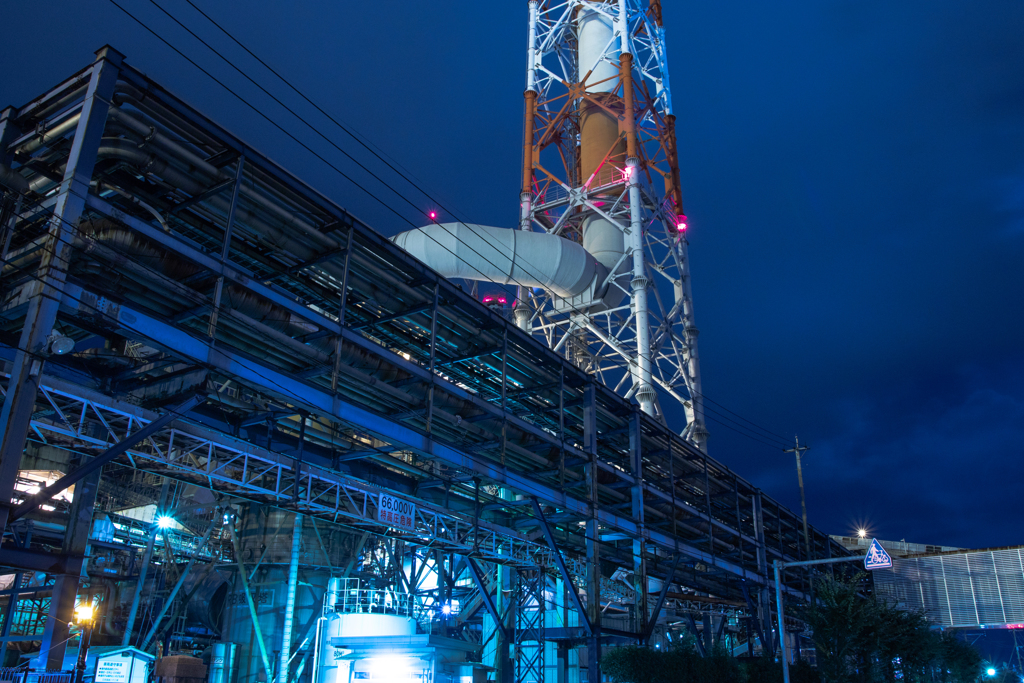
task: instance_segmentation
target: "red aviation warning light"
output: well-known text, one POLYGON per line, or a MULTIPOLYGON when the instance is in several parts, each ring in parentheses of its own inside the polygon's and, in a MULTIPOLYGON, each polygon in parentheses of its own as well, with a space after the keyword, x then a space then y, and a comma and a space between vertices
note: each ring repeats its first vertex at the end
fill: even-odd
POLYGON ((430 220, 433 222, 437 220, 437 215, 436 211, 430 211, 428 215, 430 220))
POLYGON ((677 217, 677 231, 681 233, 686 231, 688 226, 688 221, 686 216, 680 213, 677 217))

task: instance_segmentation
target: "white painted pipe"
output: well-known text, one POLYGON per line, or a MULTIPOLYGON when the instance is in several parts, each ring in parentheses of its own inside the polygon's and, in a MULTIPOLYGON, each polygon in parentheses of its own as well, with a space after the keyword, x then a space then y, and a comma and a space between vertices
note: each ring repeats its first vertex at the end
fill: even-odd
MULTIPOLYGON (((294 625, 296 594, 298 579, 298 563, 300 551, 303 525, 303 515, 296 512, 294 519, 291 554, 290 558, 285 611, 277 680, 278 683, 289 683, 290 648, 294 625)), ((297 480, 295 486, 299 485, 297 480)))
POLYGON ((647 290, 649 283, 645 270, 645 260, 642 230, 642 209, 639 184, 639 164, 637 158, 629 158, 626 163, 629 174, 628 185, 631 217, 629 243, 632 259, 632 275, 631 282, 633 311, 635 318, 637 357, 634 373, 635 396, 643 411, 652 416, 656 415, 655 405, 656 393, 653 386, 649 312, 647 290))
POLYGON ((446 278, 457 278, 543 288, 560 297, 570 297, 584 292, 596 278, 604 279, 608 271, 579 244, 555 235, 461 223, 433 224, 399 234, 392 239, 394 243, 422 261, 446 278))

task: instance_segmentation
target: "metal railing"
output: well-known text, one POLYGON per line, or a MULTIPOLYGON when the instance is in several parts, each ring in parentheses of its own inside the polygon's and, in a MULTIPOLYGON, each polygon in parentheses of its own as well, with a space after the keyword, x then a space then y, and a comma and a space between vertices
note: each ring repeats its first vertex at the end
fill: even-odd
POLYGON ((365 587, 358 578, 333 579, 325 595, 325 611, 346 614, 387 614, 412 617, 417 620, 426 614, 423 606, 417 603, 415 596, 388 588, 365 587))
POLYGON ((0 667, 0 683, 73 683, 75 676, 75 671, 39 671, 22 667, 0 667))

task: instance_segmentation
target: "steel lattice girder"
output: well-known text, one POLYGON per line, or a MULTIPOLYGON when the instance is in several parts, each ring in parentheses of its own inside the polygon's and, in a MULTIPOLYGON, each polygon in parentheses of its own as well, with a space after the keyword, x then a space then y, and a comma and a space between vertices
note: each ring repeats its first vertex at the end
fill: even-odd
MULTIPOLYGON (((126 455, 133 466, 202 485, 230 495, 291 508, 308 515, 386 533, 391 527, 376 520, 376 506, 382 489, 305 462, 299 479, 300 499, 293 504, 295 459, 181 420, 153 434, 146 441, 127 450, 126 455)), ((42 443, 85 449, 106 448, 148 424, 158 416, 147 410, 105 397, 93 391, 45 376, 40 386, 41 406, 51 409, 54 415, 31 420, 31 428, 42 443), (90 424, 101 423, 106 433, 94 437, 90 424)), ((430 543, 462 554, 475 550, 488 561, 517 566, 554 567, 548 547, 523 539, 517 532, 484 522, 474 525, 473 520, 432 508, 424 501, 417 501, 416 530, 403 539, 418 543, 430 543)))
MULTIPOLYGON (((136 71, 124 65, 121 80, 147 93, 147 102, 158 104, 184 127, 203 132, 208 152, 226 160, 244 153, 247 167, 274 184, 274 198, 290 191, 289 202, 321 217, 321 232, 347 231, 351 246, 344 255, 360 254, 360 265, 353 259, 352 269, 378 269, 363 276, 401 277, 407 288, 421 292, 420 298, 368 309, 352 308, 339 319, 328 314, 332 302, 314 296, 328 284, 336 294, 339 283, 327 280, 318 267, 286 268, 257 275, 250 257, 232 254, 224 264, 198 246, 199 232, 183 235, 184 222, 168 233, 141 219, 131 203, 112 195, 105 200, 90 194, 84 199, 91 219, 103 215, 208 272, 227 280, 316 327, 319 335, 337 337, 408 374, 413 382, 422 382, 483 412, 481 425, 495 435, 490 441, 454 441, 430 434, 396 414, 383 415, 352 400, 335 396, 311 380, 317 368, 294 372, 231 350, 231 344, 218 341, 215 350, 171 316, 152 315, 134 305, 117 305, 99 288, 90 294, 68 287, 60 316, 136 340, 149 342, 190 363, 214 369, 248 387, 361 430, 374 432, 384 441, 445 463, 461 476, 474 474, 487 483, 504 485, 556 508, 551 521, 566 531, 590 509, 560 477, 592 457, 581 446, 584 434, 576 403, 590 378, 437 276, 363 224, 180 102, 136 71), (502 355, 493 362, 477 362, 481 354, 437 345, 437 366, 445 370, 433 374, 424 366, 434 347, 421 303, 435 296, 440 291, 442 316, 478 330, 478 351, 502 355), (497 457, 505 425, 524 431, 552 454, 548 471, 508 464, 497 457), (529 383, 506 382, 505 368, 531 373, 529 383), (388 319, 361 334, 354 327, 388 319)), ((761 493, 726 468, 694 451, 666 428, 647 418, 641 420, 644 464, 642 485, 647 513, 644 527, 614 505, 618 488, 636 485, 620 432, 633 407, 605 387, 596 386, 598 423, 596 468, 612 482, 603 486, 599 514, 603 537, 646 538, 652 562, 681 552, 692 563, 717 571, 716 581, 739 577, 761 584, 763 572, 754 554, 792 559, 799 550, 797 517, 766 498, 756 513, 751 504, 761 493)), ((265 477, 280 476, 281 484, 255 486, 247 495, 283 498, 294 489, 289 458, 271 453, 283 470, 266 469, 265 477)), ((208 437, 244 453, 255 453, 251 443, 222 435, 208 437)), ((46 100, 64 98, 67 88, 58 89, 18 113, 23 117, 39 111, 46 100)), ((191 462, 192 476, 210 486, 226 485, 191 462)), ((16 304, 4 312, 9 323, 16 321, 20 310, 16 304)), ((42 217, 53 200, 43 199, 33 211, 42 217)), ((827 536, 815 532, 817 547, 830 548, 827 536)), ((245 457, 233 456, 226 462, 245 465, 245 457)), ((37 133, 26 132, 21 141, 39 139, 37 133)), ((44 144, 60 144, 62 138, 52 135, 44 144)), ((140 459, 144 467, 157 467, 157 461, 140 459)), ((180 283, 169 281, 170 292, 180 291, 180 283)), ((205 249, 220 248, 206 237, 205 249)), ((89 385, 83 375, 77 385, 89 385)))

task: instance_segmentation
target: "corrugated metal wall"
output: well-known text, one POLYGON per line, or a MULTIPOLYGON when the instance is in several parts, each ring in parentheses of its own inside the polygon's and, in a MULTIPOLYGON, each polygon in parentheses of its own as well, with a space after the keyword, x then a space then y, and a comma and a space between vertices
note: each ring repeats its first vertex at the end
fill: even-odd
POLYGON ((1024 555, 1021 547, 911 558, 894 558, 894 567, 889 570, 875 570, 874 577, 877 594, 896 600, 907 609, 924 611, 935 624, 947 627, 974 627, 1024 623, 1024 555))

